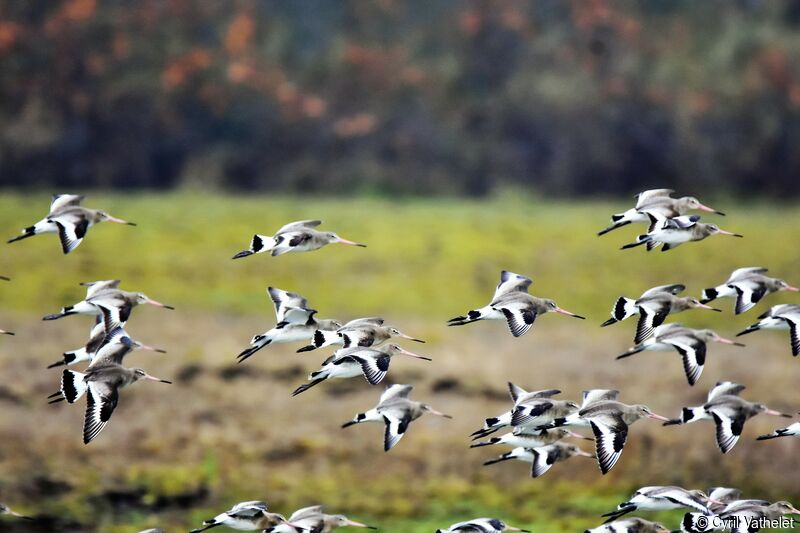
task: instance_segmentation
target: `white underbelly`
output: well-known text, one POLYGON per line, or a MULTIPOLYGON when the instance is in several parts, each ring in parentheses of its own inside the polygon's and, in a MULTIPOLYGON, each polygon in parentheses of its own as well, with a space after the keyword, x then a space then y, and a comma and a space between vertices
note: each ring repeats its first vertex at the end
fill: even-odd
POLYGON ((268 336, 272 339, 272 343, 287 343, 312 340, 315 328, 303 325, 301 326, 294 326, 290 325, 283 328, 270 330, 272 334, 268 336))
POLYGON ((656 230, 651 234, 654 240, 665 243, 672 244, 676 244, 685 243, 691 241, 692 235, 692 231, 682 230, 669 229, 665 230, 656 230))
POLYGON ((98 307, 85 301, 82 301, 72 306, 71 311, 76 313, 90 315, 100 315, 101 313, 98 307))
POLYGON ((362 375, 361 365, 354 363, 343 363, 338 365, 331 365, 329 372, 329 378, 350 378, 362 375))

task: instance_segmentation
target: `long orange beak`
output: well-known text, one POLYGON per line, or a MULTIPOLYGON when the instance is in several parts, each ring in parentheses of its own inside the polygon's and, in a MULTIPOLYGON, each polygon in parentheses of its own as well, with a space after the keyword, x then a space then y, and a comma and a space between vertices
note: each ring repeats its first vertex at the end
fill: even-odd
POLYGON ((774 410, 770 409, 764 410, 765 414, 766 414, 774 416, 778 416, 786 418, 792 418, 792 415, 791 415, 774 410))
POLYGON ((337 243, 361 247, 367 247, 367 245, 365 244, 359 243, 341 238, 338 238, 337 243))
POLYGON ((741 347, 745 347, 747 345, 732 340, 720 337, 716 341, 725 344, 737 346, 741 347))
POLYGON ((408 335, 401 333, 398 335, 402 338, 416 342, 423 343, 427 342, 426 341, 412 337, 408 335))
POLYGON ((167 309, 174 310, 174 306, 167 305, 152 299, 149 299, 145 302, 148 304, 167 309))
POLYGON ((705 205, 701 204, 698 207, 698 209, 704 211, 718 214, 725 217, 725 213, 722 212, 705 205))
POLYGON ((135 226, 138 224, 131 222, 118 218, 109 215, 106 221, 115 223, 128 225, 135 226))
POLYGON ((376 527, 367 525, 359 522, 348 519, 346 521, 346 525, 349 526, 354 527, 358 527, 372 529, 377 529, 376 527))
POLYGON ((796 292, 800 291, 800 288, 792 286, 788 286, 788 284, 783 290, 794 292, 796 292))
POLYGON ((698 308, 706 309, 718 312, 722 312, 722 310, 705 304, 700 303, 702 304, 697 305, 698 308))
POLYGON ((172 382, 170 381, 161 379, 148 374, 147 373, 144 377, 144 378, 151 381, 159 382, 168 384, 172 384, 172 382))
POLYGON ((555 312, 569 316, 581 319, 585 319, 585 317, 573 313, 565 310, 559 307, 556 307, 555 312))
POLYGON ((666 417, 652 413, 648 415, 648 417, 653 419, 665 422, 670 421, 670 419, 666 417))
POLYGON ((428 412, 434 415, 449 419, 450 419, 454 418, 452 416, 436 410, 431 408, 428 408, 428 412))
POLYGON ((414 353, 401 348, 399 352, 397 353, 404 355, 424 360, 431 361, 432 361, 432 359, 428 357, 417 354, 414 353))
POLYGON ((728 235, 741 238, 743 237, 743 235, 723 230, 720 229, 719 232, 721 234, 728 235))
POLYGON ((167 353, 165 349, 156 348, 136 342, 136 347, 139 349, 156 352, 159 353, 167 353))

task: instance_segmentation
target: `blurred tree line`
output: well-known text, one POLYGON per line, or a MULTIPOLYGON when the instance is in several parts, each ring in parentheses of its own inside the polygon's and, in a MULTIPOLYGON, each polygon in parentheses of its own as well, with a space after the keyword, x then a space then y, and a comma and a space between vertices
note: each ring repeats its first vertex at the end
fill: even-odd
POLYGON ((116 0, 37 1, 0 2, 0 185, 60 189, 81 187, 166 188, 186 185, 230 190, 364 194, 460 194, 480 196, 509 185, 560 195, 615 194, 666 183, 699 194, 708 189, 786 196, 800 194, 800 2, 789 0, 533 0, 528 2, 479 0, 294 0, 290 1, 116 0))

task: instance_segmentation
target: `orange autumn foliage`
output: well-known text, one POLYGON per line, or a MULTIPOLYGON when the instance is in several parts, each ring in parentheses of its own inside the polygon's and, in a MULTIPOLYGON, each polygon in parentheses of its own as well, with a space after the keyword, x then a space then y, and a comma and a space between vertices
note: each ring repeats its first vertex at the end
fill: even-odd
POLYGON ((253 37, 255 30, 255 22, 249 14, 241 13, 234 17, 228 27, 224 40, 224 45, 227 52, 231 54, 237 54, 242 52, 247 48, 253 37))

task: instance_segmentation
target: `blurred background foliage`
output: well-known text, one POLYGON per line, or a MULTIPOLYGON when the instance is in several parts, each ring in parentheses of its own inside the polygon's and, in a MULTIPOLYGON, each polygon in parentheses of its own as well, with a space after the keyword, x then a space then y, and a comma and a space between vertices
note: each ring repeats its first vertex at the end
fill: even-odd
MULTIPOLYGON (((51 234, 11 245, 3 256, 1 326, 18 334, 1 342, 0 497, 56 532, 132 533, 155 525, 184 531, 239 500, 265 498, 280 512, 320 502, 391 531, 422 533, 477 514, 496 515, 538 532, 584 531, 639 485, 739 485, 749 497, 798 500, 795 441, 758 443, 753 438, 781 423, 762 417, 750 422, 735 452, 721 458, 708 425, 671 430, 640 423, 616 471, 604 478, 590 462, 568 461, 540 480, 529 480, 526 465, 479 466, 492 452, 467 449, 467 436, 483 419, 507 408, 505 382, 512 379, 531 389, 558 386, 571 399, 586 387, 620 388, 626 402, 646 402, 662 415, 703 402, 708 386, 725 378, 747 384, 746 397, 794 413, 800 398, 785 332, 746 336, 748 349, 713 347, 701 384, 690 390, 673 355, 648 355, 616 364, 612 358, 630 345, 632 324, 600 329, 614 299, 662 283, 686 282, 688 295, 723 281, 733 268, 760 264, 797 285, 800 179, 800 3, 789 0, 724 0, 348 1, 57 0, 0 3, 0 227, 7 238, 42 216, 53 192, 87 193, 87 205, 139 223, 138 228, 100 226, 66 258, 51 234), (380 390, 353 379, 291 400, 288 393, 330 353, 294 354, 295 346, 274 346, 239 367, 233 359, 252 336, 274 324, 265 286, 300 292, 327 318, 379 315, 429 343, 418 348, 435 360, 434 365, 394 364, 390 380, 415 384, 415 396, 457 416, 451 421, 421 420, 392 454, 381 451, 379 427, 341 431, 338 424, 373 404, 380 390), (85 341, 88 319, 41 323, 39 318, 83 297, 80 281, 120 277, 125 287, 177 306, 174 313, 138 310, 130 331, 144 342, 170 349, 168 357, 132 356, 154 374, 176 380, 171 388, 127 390, 111 427, 88 448, 80 443, 81 408, 59 409, 45 404, 60 375, 43 367, 85 341), (593 235, 641 189, 667 186, 699 197, 730 216, 706 218, 746 238, 715 237, 665 254, 617 250, 644 228, 630 226, 601 238, 593 235), (533 291, 589 318, 585 322, 546 316, 524 339, 512 339, 501 322, 446 329, 446 319, 486 302, 502 268, 533 276, 533 291), (230 260, 255 231, 268 234, 291 219, 325 219, 325 228, 369 245, 366 250, 332 246, 317 253, 230 260)), ((675 320, 731 337, 772 304, 792 301, 791 294, 775 294, 746 315, 732 316, 730 301, 719 302, 725 313, 689 311, 675 320)), ((29 532, 31 524, 3 521, 2 531, 29 532)), ((674 527, 679 513, 653 515, 674 527)))
POLYGON ((558 195, 613 194, 665 183, 700 194, 711 189, 781 198, 799 194, 800 78, 800 4, 790 0, 561 1, 541 0, 527 2, 395 0, 336 2, 322 0, 209 2, 185 0, 106 1, 65 0, 48 2, 5 2, 0 5, 0 171, 3 185, 56 188, 83 187, 165 188, 191 186, 229 190, 351 194, 452 194, 484 196, 510 184, 558 195))

